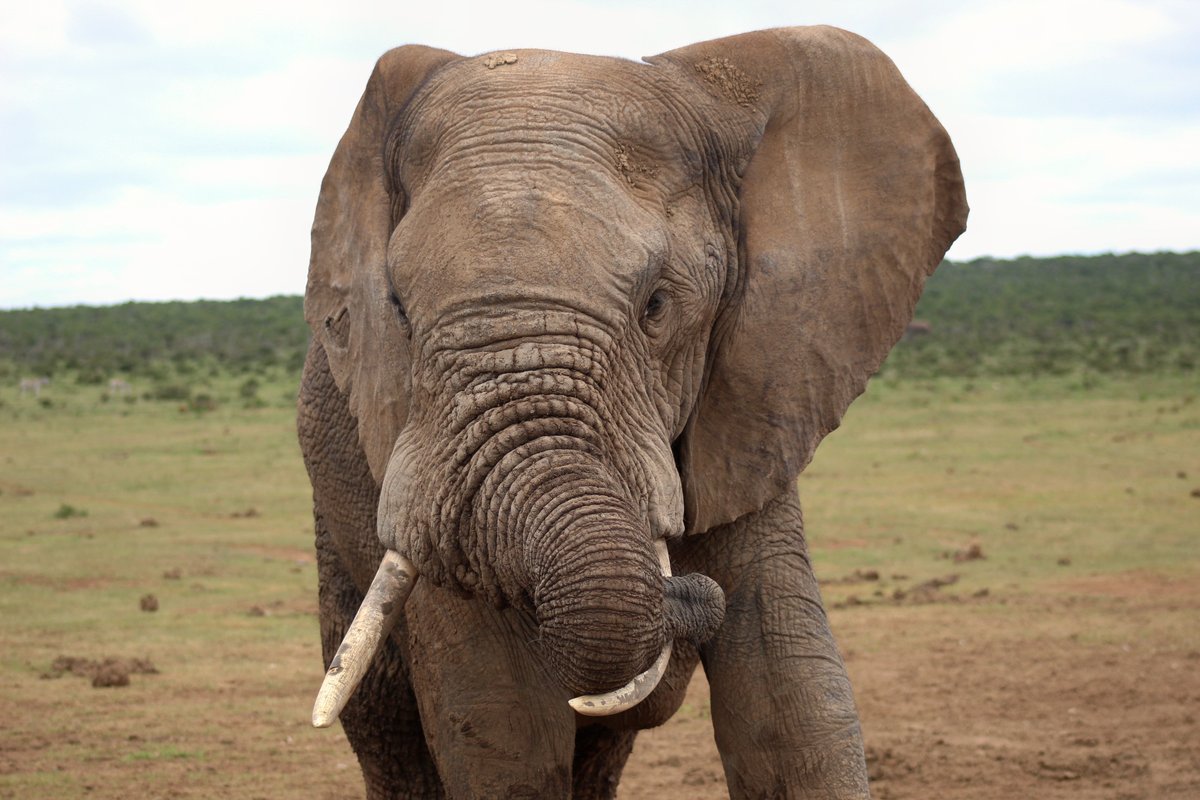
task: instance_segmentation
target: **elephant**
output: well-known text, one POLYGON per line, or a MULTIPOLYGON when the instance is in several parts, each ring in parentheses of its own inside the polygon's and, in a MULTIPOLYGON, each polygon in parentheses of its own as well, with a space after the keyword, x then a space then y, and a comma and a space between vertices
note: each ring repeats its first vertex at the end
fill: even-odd
POLYGON ((319 727, 339 719, 359 761, 368 797, 612 797, 638 731, 662 724, 678 709, 698 663, 710 682, 712 725, 731 797, 869 797, 861 730, 850 684, 814 579, 797 492, 797 477, 905 330, 925 281, 966 225, 967 207, 958 157, 946 132, 885 55, 862 37, 828 26, 757 31, 684 47, 639 61, 520 49, 468 57, 414 44, 380 57, 324 176, 315 212, 304 312, 312 334, 298 400, 298 435, 313 490, 321 636, 326 675, 312 717, 319 727))

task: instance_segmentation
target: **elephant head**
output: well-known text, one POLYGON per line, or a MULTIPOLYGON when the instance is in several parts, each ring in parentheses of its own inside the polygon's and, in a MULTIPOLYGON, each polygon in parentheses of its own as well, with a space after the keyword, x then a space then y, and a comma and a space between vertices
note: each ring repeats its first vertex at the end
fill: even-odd
POLYGON ((885 56, 863 39, 831 27, 769 30, 690 46, 639 62, 522 50, 470 58, 412 45, 381 57, 324 179, 315 217, 305 315, 357 420, 359 440, 381 491, 378 534, 389 553, 328 678, 323 720, 330 721, 400 608, 411 577, 529 611, 539 626, 539 648, 564 687, 575 693, 611 691, 659 660, 674 638, 704 639, 721 622, 722 592, 701 575, 670 578, 663 540, 705 532, 760 508, 792 483, 904 330, 925 281, 964 226, 967 210, 957 157, 943 129, 885 56))

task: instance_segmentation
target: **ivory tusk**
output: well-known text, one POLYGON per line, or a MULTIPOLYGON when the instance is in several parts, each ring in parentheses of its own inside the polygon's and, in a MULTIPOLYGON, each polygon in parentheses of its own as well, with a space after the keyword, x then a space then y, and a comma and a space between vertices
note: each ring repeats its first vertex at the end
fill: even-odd
POLYGON ((412 563, 395 551, 388 549, 360 607, 349 627, 342 642, 332 660, 315 702, 312 717, 312 726, 320 728, 331 726, 356 688, 379 650, 382 642, 402 615, 404 603, 412 589, 418 573, 412 563))
MULTIPOLYGON (((654 691, 664 674, 672 653, 673 642, 668 641, 659 656, 649 669, 636 676, 624 686, 610 692, 576 697, 569 701, 571 708, 581 715, 590 716, 609 716, 632 708, 644 700, 654 691)), ((659 539, 655 544, 662 574, 666 578, 672 575, 668 550, 665 540, 659 539)))

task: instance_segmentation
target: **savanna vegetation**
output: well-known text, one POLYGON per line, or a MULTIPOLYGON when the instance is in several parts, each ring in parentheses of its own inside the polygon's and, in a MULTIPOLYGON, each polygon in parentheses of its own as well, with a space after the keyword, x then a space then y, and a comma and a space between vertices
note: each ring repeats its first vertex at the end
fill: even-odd
MULTIPOLYGON (((1200 365, 1200 252, 946 262, 929 281, 916 311, 916 323, 882 369, 884 375, 897 378, 1066 375, 1140 374, 1148 372, 1194 373, 1200 365)), ((299 374, 309 338, 300 296, 281 296, 262 300, 132 303, 106 307, 77 307, 0 311, 0 378, 11 382, 22 376, 44 376, 86 385, 106 383, 112 376, 138 380, 143 396, 167 400, 188 400, 195 386, 221 373, 251 377, 281 372, 299 374)))
MULTIPOLYGON (((1200 510, 1200 253, 957 263, 945 265, 931 281, 911 332, 799 481, 813 558, 862 714, 875 795, 881 798, 1189 798, 1200 796, 1200 628, 1200 542, 1195 521, 1200 510)), ((297 296, 259 301, 146 304, 0 312, 0 719, 0 798, 247 797, 347 797, 362 792, 357 766, 340 730, 314 731, 307 721, 321 672, 309 488, 294 435, 294 396, 307 336, 297 296), (21 377, 49 376, 37 394, 18 388, 21 377)), ((620 797, 724 798, 702 677, 671 724, 640 736, 620 797)))
POLYGON ((1200 252, 1162 253, 997 260, 988 258, 943 264, 930 280, 914 314, 917 322, 884 368, 899 377, 1095 374, 1143 374, 1149 372, 1195 372, 1200 364, 1200 252))

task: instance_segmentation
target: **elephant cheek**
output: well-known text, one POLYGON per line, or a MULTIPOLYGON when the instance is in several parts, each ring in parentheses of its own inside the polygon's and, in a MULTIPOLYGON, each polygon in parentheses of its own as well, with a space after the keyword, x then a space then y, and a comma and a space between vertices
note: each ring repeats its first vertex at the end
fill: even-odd
POLYGON ((649 468, 649 506, 647 510, 652 534, 655 539, 673 538, 682 535, 684 531, 684 505, 682 485, 674 459, 669 447, 665 446, 650 449, 645 458, 649 468))

